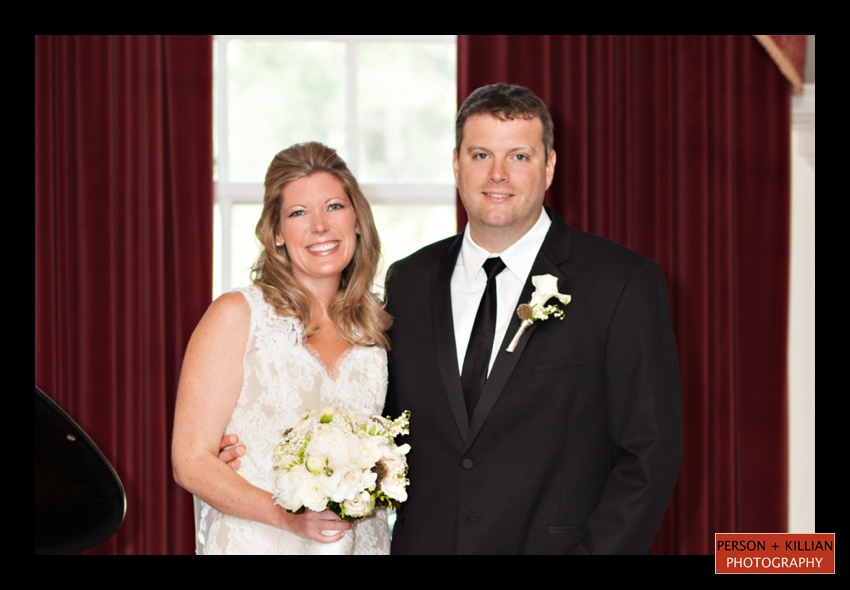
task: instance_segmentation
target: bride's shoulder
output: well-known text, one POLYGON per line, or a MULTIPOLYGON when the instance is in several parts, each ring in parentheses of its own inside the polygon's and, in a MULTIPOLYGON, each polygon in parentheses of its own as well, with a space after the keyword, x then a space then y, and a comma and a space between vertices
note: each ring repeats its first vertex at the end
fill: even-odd
POLYGON ((247 340, 251 317, 250 309, 246 300, 237 293, 227 293, 214 300, 197 325, 188 344, 183 367, 184 374, 193 368, 200 374, 204 374, 204 368, 211 362, 220 365, 232 357, 241 359, 247 340))
POLYGON ((233 328, 242 327, 246 327, 250 323, 251 313, 251 307, 246 297, 237 291, 231 291, 220 296, 212 302, 205 315, 204 320, 217 326, 233 328))
POLYGON ((274 307, 267 302, 262 288, 256 285, 235 289, 222 295, 218 300, 224 300, 225 304, 240 308, 248 313, 249 319, 252 315, 256 318, 276 315, 274 311, 274 307))

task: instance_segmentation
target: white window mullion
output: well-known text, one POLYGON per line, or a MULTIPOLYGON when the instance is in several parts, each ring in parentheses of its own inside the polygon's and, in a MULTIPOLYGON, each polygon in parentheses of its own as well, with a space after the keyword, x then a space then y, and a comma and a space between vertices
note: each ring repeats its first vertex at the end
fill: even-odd
POLYGON ((228 132, 228 113, 227 78, 228 64, 227 60, 228 40, 226 36, 221 36, 218 41, 218 57, 216 86, 218 103, 217 117, 216 121, 219 147, 217 156, 219 184, 226 185, 230 182, 229 167, 228 132))
POLYGON ((379 204, 395 205, 418 204, 450 205, 454 204, 456 187, 452 184, 415 184, 387 183, 383 184, 373 183, 365 184, 361 183, 360 187, 371 204, 379 204))
POLYGON ((346 122, 347 150, 349 155, 347 164, 355 177, 359 176, 360 150, 358 116, 357 83, 358 57, 358 42, 350 39, 347 42, 346 61, 346 72, 347 76, 346 89, 346 122))
POLYGON ((227 196, 218 195, 218 199, 221 222, 221 283, 218 291, 222 293, 231 290, 232 248, 232 200, 227 196))

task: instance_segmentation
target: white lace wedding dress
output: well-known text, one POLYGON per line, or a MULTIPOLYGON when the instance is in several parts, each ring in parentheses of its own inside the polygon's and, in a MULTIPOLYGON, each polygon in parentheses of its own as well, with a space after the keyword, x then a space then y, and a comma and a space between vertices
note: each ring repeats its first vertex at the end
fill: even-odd
MULTIPOLYGON (((341 358, 331 373, 303 343, 303 327, 297 319, 279 316, 264 299, 261 288, 253 286, 240 290, 251 307, 251 325, 243 365, 243 383, 241 392, 226 432, 238 434, 248 451, 242 459, 238 473, 254 485, 271 492, 273 482, 272 453, 283 431, 295 424, 307 409, 319 409, 335 398, 353 406, 365 408, 378 415, 383 408, 387 384, 387 362, 385 349, 378 347, 355 346, 341 358)), ((197 554, 310 554, 318 546, 331 548, 267 525, 222 514, 196 497, 195 497, 197 554)), ((389 554, 389 540, 385 510, 378 509, 369 517, 359 520, 339 543, 348 543, 339 550, 356 554, 389 554)))

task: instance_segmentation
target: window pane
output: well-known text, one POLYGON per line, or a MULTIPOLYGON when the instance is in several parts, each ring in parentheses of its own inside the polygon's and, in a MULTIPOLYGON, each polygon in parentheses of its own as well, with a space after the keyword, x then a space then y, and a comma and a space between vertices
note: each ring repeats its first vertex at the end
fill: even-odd
POLYGON ((283 41, 233 40, 228 43, 227 57, 228 67, 228 134, 229 182, 262 182, 269 163, 276 153, 295 143, 307 141, 319 141, 337 150, 345 158, 346 124, 345 89, 346 84, 345 43, 330 41, 283 41))
POLYGON ((213 299, 217 298, 221 293, 222 281, 222 253, 221 208, 219 204, 215 203, 213 209, 213 272, 212 295, 213 299))
POLYGON ((262 204, 252 204, 240 203, 232 205, 231 214, 231 288, 246 286, 252 284, 250 273, 251 269, 259 254, 260 248, 259 243, 255 236, 255 228, 262 212, 262 204))
POLYGON ((453 183, 451 160, 456 99, 456 48, 455 44, 443 43, 363 42, 358 45, 358 124, 360 132, 360 167, 358 179, 361 183, 384 182, 402 182, 453 183))
POLYGON ((382 296, 386 272, 392 263, 409 255, 427 245, 444 238, 456 234, 456 211, 454 205, 396 205, 382 204, 372 206, 375 221, 382 243, 382 261, 376 281, 382 296))

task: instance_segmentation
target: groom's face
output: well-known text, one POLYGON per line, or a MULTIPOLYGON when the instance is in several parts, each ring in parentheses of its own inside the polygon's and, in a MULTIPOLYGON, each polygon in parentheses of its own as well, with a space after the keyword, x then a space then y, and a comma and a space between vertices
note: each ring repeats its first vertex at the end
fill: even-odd
POLYGON ((496 233, 520 237, 532 227, 539 217, 546 191, 552 181, 556 159, 554 149, 547 156, 543 142, 543 128, 539 118, 525 119, 518 118, 502 120, 489 114, 471 116, 464 124, 461 147, 455 151, 453 160, 455 177, 460 196, 468 215, 473 237, 496 233))

